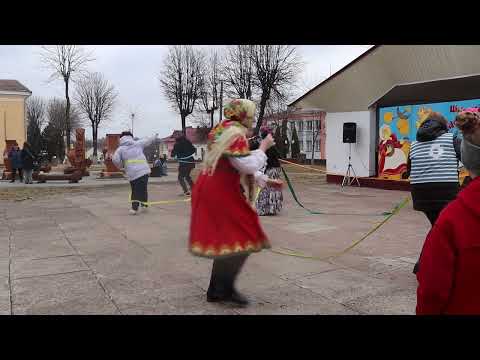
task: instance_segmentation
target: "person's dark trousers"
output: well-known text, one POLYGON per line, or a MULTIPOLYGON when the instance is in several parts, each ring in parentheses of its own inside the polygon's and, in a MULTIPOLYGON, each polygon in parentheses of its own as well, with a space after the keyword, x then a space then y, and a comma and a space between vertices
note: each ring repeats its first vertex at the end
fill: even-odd
POLYGON ((190 187, 190 191, 193 187, 193 181, 190 175, 190 174, 193 169, 195 165, 191 163, 184 163, 180 162, 179 167, 178 180, 182 188, 184 193, 189 193, 188 187, 187 187, 186 183, 187 181, 190 187))
POLYGON ((23 172, 21 168, 15 169, 14 167, 12 170, 12 177, 11 182, 14 182, 16 177, 16 173, 18 169, 18 173, 19 175, 20 181, 23 181, 23 172))
POLYGON ((213 262, 210 284, 207 293, 207 298, 214 300, 227 299, 232 295, 235 290, 234 285, 236 279, 249 255, 247 254, 240 255, 236 255, 225 258, 215 259, 213 262))
POLYGON ((139 202, 148 202, 148 193, 147 189, 148 183, 148 174, 134 180, 130 182, 131 186, 131 191, 132 209, 137 211, 140 203, 144 207, 148 207, 148 205, 139 202))
MULTIPOLYGON (((431 211, 424 211, 424 213, 430 222, 432 227, 433 227, 440 214, 441 210, 435 210, 431 211)), ((420 260, 423 252, 423 248, 422 246, 422 250, 418 260, 417 261, 414 267, 413 272, 415 275, 419 270, 419 266, 420 260)))

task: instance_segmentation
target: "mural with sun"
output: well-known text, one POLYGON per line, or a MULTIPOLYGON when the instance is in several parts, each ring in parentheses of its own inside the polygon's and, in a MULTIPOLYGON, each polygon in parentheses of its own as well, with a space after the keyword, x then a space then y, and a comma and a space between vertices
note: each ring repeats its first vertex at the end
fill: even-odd
MULTIPOLYGON (((461 136, 454 124, 455 117, 462 109, 480 106, 480 99, 413 105, 396 106, 379 108, 379 134, 378 157, 378 176, 385 179, 394 180, 401 180, 406 178, 407 162, 411 142, 415 141, 417 130, 432 111, 441 113, 449 122, 449 131, 453 132, 456 136, 461 136)), ((461 178, 465 177, 466 173, 463 169, 461 172, 461 178)))

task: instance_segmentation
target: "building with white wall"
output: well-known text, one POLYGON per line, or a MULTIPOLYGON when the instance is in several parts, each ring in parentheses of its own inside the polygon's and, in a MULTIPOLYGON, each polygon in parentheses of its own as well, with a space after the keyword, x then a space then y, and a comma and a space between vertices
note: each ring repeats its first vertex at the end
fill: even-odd
MULTIPOLYGON (((325 113, 324 109, 317 109, 311 108, 309 109, 301 109, 283 112, 268 116, 264 118, 264 123, 272 127, 281 126, 282 121, 288 121, 287 133, 288 141, 291 145, 293 141, 293 131, 296 130, 299 142, 300 153, 308 160, 312 159, 312 154, 315 161, 322 161, 326 159, 325 144, 325 136, 326 132, 325 113)), ((291 151, 289 151, 288 156, 291 157, 291 151)))
POLYGON ((386 188, 408 188, 408 182, 406 178, 406 162, 411 142, 415 140, 417 129, 431 111, 441 112, 450 122, 454 132, 453 121, 457 112, 463 108, 480 105, 480 46, 458 45, 381 45, 373 47, 346 66, 290 104, 288 109, 295 111, 316 108, 324 109, 326 116, 326 149, 327 181, 340 182, 347 169, 349 145, 342 142, 343 124, 347 122, 357 123, 357 142, 352 145, 352 164, 362 183, 366 185, 373 184, 386 188))

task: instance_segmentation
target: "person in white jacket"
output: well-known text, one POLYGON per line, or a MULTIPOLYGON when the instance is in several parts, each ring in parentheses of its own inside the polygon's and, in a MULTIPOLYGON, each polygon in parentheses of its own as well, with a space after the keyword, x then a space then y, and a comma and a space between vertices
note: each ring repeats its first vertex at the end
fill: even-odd
POLYGON ((144 148, 156 140, 158 134, 148 138, 140 140, 134 140, 132 132, 126 131, 120 135, 120 144, 113 156, 112 161, 119 169, 123 168, 131 186, 131 206, 130 215, 137 215, 140 204, 145 211, 148 207, 148 193, 147 188, 148 184, 148 180, 151 170, 144 153, 144 148))

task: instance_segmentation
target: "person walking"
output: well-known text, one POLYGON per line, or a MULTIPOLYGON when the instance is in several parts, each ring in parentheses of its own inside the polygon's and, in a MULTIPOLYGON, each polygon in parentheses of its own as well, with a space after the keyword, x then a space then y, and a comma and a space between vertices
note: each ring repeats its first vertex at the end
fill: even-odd
POLYGON ((193 155, 196 154, 196 149, 190 141, 184 135, 180 135, 177 139, 171 154, 172 157, 176 157, 179 163, 178 172, 178 180, 181 186, 183 191, 183 195, 187 196, 191 195, 191 191, 193 187, 193 181, 190 174, 195 167, 195 164, 193 155), (186 182, 189 184, 190 190, 188 188, 186 182))
POLYGON ((261 143, 258 150, 250 151, 246 133, 251 128, 255 112, 255 103, 245 99, 236 99, 227 104, 224 109, 225 120, 215 126, 209 134, 208 146, 202 170, 193 188, 191 206, 191 217, 189 241, 189 250, 193 255, 214 259, 207 296, 207 302, 232 302, 243 307, 249 303, 247 298, 235 290, 235 282, 249 254, 270 247, 268 239, 261 227, 258 216, 251 204, 241 191, 240 180, 246 177, 256 181, 261 187, 271 181, 259 171, 265 164, 267 160, 266 152, 274 143, 273 137, 269 134, 261 143))
POLYGON ((24 142, 23 147, 21 151, 21 158, 23 167, 23 171, 24 183, 27 184, 32 184, 33 182, 32 177, 34 165, 35 158, 36 158, 32 152, 31 146, 28 142, 24 142))
POLYGON ((131 188, 131 210, 128 212, 132 215, 137 215, 140 205, 143 210, 147 210, 148 206, 148 178, 151 171, 144 153, 144 148, 156 140, 158 134, 142 140, 134 140, 133 135, 130 131, 123 131, 120 137, 120 143, 111 160, 119 169, 124 168, 126 176, 130 182, 131 188))
POLYGON ((16 174, 17 170, 18 171, 20 182, 24 181, 23 180, 23 167, 21 155, 21 152, 18 146, 14 146, 10 151, 8 156, 11 162, 12 166, 12 178, 10 182, 13 183, 15 182, 16 174))
POLYGON ((463 315, 480 315, 480 288, 477 283, 480 278, 480 238, 477 233, 480 228, 480 117, 477 109, 470 109, 456 116, 456 125, 463 133, 463 138, 461 146, 461 161, 469 172, 472 180, 441 213, 426 239, 421 258, 421 266, 417 274, 418 284, 416 314, 421 315, 444 314, 463 315))
MULTIPOLYGON (((441 211, 446 205, 456 197, 459 189, 459 183, 458 162, 460 158, 460 146, 461 140, 448 131, 448 122, 440 113, 432 112, 419 128, 416 137, 416 141, 412 143, 407 164, 407 176, 410 176, 411 192, 413 203, 413 208, 424 213, 432 226, 433 226, 441 211)), ((420 264, 421 255, 414 268, 412 273, 417 274, 420 264)))

